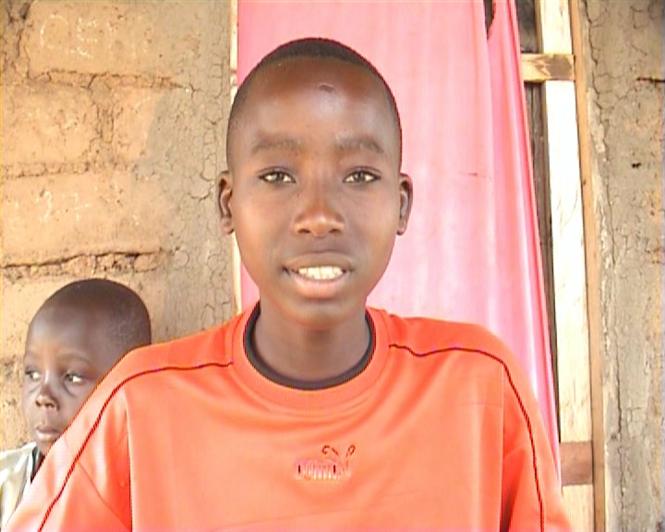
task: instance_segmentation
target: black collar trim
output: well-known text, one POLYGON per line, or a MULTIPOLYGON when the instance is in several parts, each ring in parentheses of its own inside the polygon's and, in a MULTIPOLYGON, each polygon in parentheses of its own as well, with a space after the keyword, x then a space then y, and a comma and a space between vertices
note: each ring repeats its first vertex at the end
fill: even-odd
POLYGON ((311 391, 331 388, 346 383, 364 371, 370 362, 375 349, 376 337, 374 325, 369 313, 365 312, 365 318, 370 334, 370 340, 366 350, 362 357, 355 365, 339 375, 325 379, 310 382, 302 381, 285 376, 275 371, 260 357, 255 348, 254 339, 254 332, 257 320, 260 314, 260 304, 257 302, 247 322, 243 337, 244 348, 250 363, 264 377, 280 385, 295 389, 311 391))

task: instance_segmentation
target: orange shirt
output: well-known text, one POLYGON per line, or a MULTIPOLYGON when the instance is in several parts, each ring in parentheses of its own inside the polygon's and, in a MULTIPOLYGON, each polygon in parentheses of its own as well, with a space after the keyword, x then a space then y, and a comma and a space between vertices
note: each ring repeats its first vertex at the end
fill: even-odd
POLYGON ((9 525, 10 530, 140 529, 429 528, 534 530, 568 528, 549 446, 530 387, 516 361, 500 341, 478 326, 421 319, 402 319, 378 310, 369 310, 375 342, 371 360, 361 375, 334 387, 309 392, 275 384, 256 371, 247 358, 243 340, 249 312, 207 332, 176 341, 144 348, 126 356, 97 388, 69 429, 52 449, 9 525))

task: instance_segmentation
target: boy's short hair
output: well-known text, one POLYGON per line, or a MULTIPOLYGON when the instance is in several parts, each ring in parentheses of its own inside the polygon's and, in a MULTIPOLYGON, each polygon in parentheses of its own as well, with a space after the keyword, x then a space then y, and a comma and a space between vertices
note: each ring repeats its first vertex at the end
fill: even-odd
POLYGON ((335 59, 358 66, 380 81, 386 95, 399 136, 399 157, 401 165, 402 145, 402 130, 400 117, 395 98, 388 84, 374 65, 353 49, 335 40, 311 37, 294 40, 281 45, 265 56, 249 73, 240 85, 233 101, 229 116, 226 148, 227 152, 227 160, 229 160, 229 139, 239 117, 248 93, 253 81, 259 73, 267 67, 282 62, 299 58, 324 58, 335 59))
POLYGON ((131 350, 151 343, 151 328, 149 314, 143 301, 134 291, 122 284, 107 279, 93 278, 73 282, 61 288, 51 295, 42 305, 36 314, 45 309, 56 306, 70 306, 88 311, 101 313, 109 340, 119 352, 125 353, 131 350))

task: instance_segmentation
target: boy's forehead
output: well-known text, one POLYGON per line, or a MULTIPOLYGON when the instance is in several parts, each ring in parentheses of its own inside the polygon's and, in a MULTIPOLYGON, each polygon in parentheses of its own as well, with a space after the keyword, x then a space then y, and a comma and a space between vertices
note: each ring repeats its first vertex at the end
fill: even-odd
POLYGON ((382 86, 380 81, 366 69, 358 65, 335 58, 325 57, 292 57, 266 66, 257 73, 249 89, 249 95, 257 88, 289 88, 293 90, 320 82, 322 89, 334 90, 336 85, 342 84, 349 88, 354 88, 366 94, 373 88, 379 95, 382 91, 382 86))
POLYGON ((86 356, 92 364, 102 363, 109 343, 103 341, 105 322, 102 315, 94 309, 81 308, 64 305, 54 304, 40 310, 33 319, 30 325, 27 338, 28 347, 32 348, 47 344, 58 344, 65 348, 74 349, 80 354, 86 356))
MULTIPOLYGON (((276 116, 303 117, 347 111, 353 108, 366 111, 365 132, 388 138, 387 143, 399 150, 399 132, 386 91, 378 78, 360 66, 332 58, 297 57, 266 66, 251 82, 241 113, 242 137, 258 133, 259 128, 279 129, 290 124, 274 121, 276 116)), ((359 113, 348 127, 363 126, 362 117, 359 113)), ((233 138, 238 132, 230 133, 233 138)))
POLYGON ((53 334, 64 327, 80 328, 84 328, 91 315, 88 309, 84 309, 74 306, 63 304, 56 302, 51 302, 38 310, 31 323, 31 331, 43 334, 53 334))

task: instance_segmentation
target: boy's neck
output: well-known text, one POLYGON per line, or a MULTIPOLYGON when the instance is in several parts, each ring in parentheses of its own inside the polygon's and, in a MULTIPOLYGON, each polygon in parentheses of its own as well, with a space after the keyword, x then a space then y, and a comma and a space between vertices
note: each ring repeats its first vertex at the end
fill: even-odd
POLYGON ((368 349, 372 341, 372 337, 364 308, 350 319, 326 330, 314 330, 305 328, 299 324, 280 319, 280 315, 267 305, 262 304, 259 315, 254 328, 252 342, 255 354, 270 371, 296 387, 313 388, 330 386, 338 378, 343 381, 353 377, 365 367, 364 360, 369 356, 368 349))

